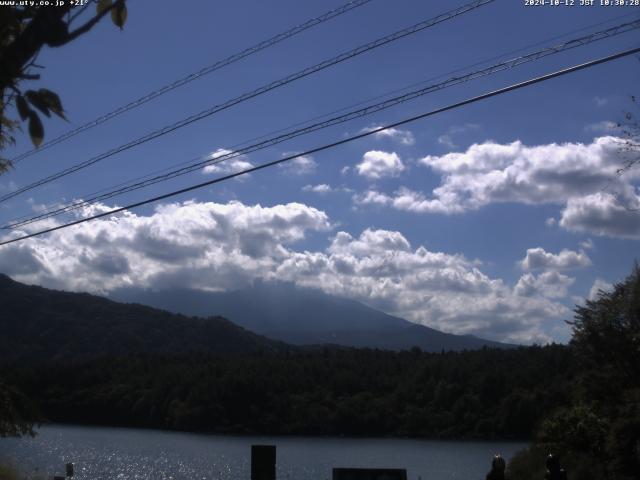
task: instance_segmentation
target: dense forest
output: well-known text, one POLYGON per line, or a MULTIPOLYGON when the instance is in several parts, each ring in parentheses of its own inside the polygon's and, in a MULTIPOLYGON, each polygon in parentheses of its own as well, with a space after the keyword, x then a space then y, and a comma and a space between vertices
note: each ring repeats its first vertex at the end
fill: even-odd
POLYGON ((535 440, 531 448, 521 453, 511 464, 512 478, 531 480, 543 478, 544 457, 551 451, 560 452, 571 478, 586 480, 640 480, 640 266, 636 264, 631 274, 625 281, 615 285, 611 292, 601 292, 596 300, 587 300, 586 305, 576 307, 570 351, 575 361, 576 375, 572 382, 571 403, 549 411, 535 432, 535 440))
POLYGON ((49 421, 117 425, 214 432, 340 435, 400 435, 461 438, 528 438, 544 414, 567 402, 569 397, 567 385, 573 374, 573 363, 567 347, 556 346, 513 349, 492 349, 455 353, 424 353, 417 349, 398 353, 389 351, 326 348, 304 353, 257 355, 224 358, 203 354, 190 354, 174 356, 141 355, 76 362, 6 366, 0 374, 34 400, 49 421))

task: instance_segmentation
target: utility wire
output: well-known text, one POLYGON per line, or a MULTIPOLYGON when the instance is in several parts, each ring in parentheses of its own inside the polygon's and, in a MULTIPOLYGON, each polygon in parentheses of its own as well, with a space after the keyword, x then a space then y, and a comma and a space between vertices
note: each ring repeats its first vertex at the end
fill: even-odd
POLYGON ((441 113, 497 96, 535 84, 618 59, 640 52, 640 47, 638 47, 570 67, 505 87, 452 104, 368 131, 358 134, 296 154, 272 161, 234 173, 157 196, 122 207, 117 208, 71 222, 0 242, 0 246, 6 245, 94 220, 105 217, 192 191, 251 173, 289 161, 302 156, 318 153, 389 129, 394 128, 441 113))
POLYGON ((353 0, 341 6, 256 44, 226 58, 218 61, 171 83, 165 85, 135 100, 65 133, 37 147, 25 152, 10 160, 14 165, 24 159, 49 148, 85 131, 95 127, 124 113, 140 106, 162 95, 187 84, 199 78, 236 62, 251 55, 271 47, 302 32, 364 5, 373 0, 353 0))
POLYGON ((406 28, 380 38, 360 46, 278 80, 270 83, 220 104, 167 126, 80 163, 32 183, 0 197, 0 203, 27 191, 78 171, 116 154, 172 132, 250 99, 347 60, 440 23, 451 19, 490 3, 496 0, 475 0, 472 2, 406 28))
MULTIPOLYGON (((360 101, 288 126, 243 141, 230 147, 230 150, 235 150, 241 147, 300 126, 308 124, 369 103, 381 99, 386 98, 399 93, 408 91, 418 86, 428 84, 433 81, 453 75, 478 66, 485 65, 489 62, 507 57, 507 56, 526 51, 531 48, 557 40, 632 16, 636 16, 637 12, 631 12, 588 25, 557 35, 539 41, 480 61, 464 67, 458 68, 418 82, 377 95, 366 100, 360 101)), ((49 210, 32 221, 25 222, 30 224, 41 218, 48 218, 95 203, 100 200, 97 195, 145 180, 176 168, 206 159, 202 156, 190 160, 177 163, 121 183, 81 196, 80 198, 91 197, 85 201, 80 201, 60 208, 56 207, 55 211, 49 210)), ((13 220, 14 224, 2 226, 0 229, 9 229, 14 225, 18 226, 18 222, 24 219, 30 219, 32 215, 23 215, 13 220)))
POLYGON ((360 109, 300 128, 236 150, 202 160, 202 157, 183 163, 188 165, 154 177, 147 176, 139 181, 128 182, 117 186, 112 190, 105 193, 98 192, 88 199, 76 201, 27 218, 23 217, 1 227, 0 229, 14 229, 41 220, 82 208, 98 202, 102 201, 195 171, 205 166, 218 164, 224 161, 278 144, 296 137, 381 111, 430 93, 502 71, 558 53, 640 28, 640 19, 599 31, 524 55, 501 62, 485 68, 447 79, 440 83, 429 85, 423 88, 406 93, 360 109))

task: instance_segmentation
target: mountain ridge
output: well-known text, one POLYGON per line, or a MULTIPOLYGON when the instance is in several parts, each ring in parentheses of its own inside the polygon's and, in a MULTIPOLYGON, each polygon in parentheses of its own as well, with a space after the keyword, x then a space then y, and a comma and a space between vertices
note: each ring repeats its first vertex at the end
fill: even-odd
POLYGON ((510 348, 514 346, 469 335, 458 335, 442 332, 383 312, 353 300, 326 294, 318 290, 297 287, 291 284, 258 282, 248 288, 223 292, 211 292, 189 289, 155 290, 133 288, 116 290, 110 293, 110 298, 125 302, 133 302, 187 315, 204 316, 216 313, 249 330, 273 339, 296 345, 317 345, 326 343, 349 347, 400 350, 418 347, 426 351, 478 349, 483 347, 510 348))

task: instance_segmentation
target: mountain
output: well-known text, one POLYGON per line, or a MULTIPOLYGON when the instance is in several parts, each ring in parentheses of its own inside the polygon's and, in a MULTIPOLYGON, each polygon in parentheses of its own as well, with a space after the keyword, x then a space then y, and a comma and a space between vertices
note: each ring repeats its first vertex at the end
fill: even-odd
POLYGON ((197 316, 220 315, 247 329, 270 338, 297 345, 321 344, 326 343, 347 346, 400 350, 417 346, 426 351, 452 350, 456 351, 478 349, 484 346, 495 347, 510 347, 510 345, 485 340, 477 337, 448 334, 389 315, 355 301, 328 295, 318 290, 299 288, 289 284, 277 283, 257 283, 247 289, 224 292, 206 292, 197 290, 179 289, 157 291, 140 289, 123 289, 112 292, 110 297, 123 302, 135 302, 178 313, 197 316))
POLYGON ((108 299, 88 294, 63 292, 19 283, 0 273, 0 360, 10 361, 30 359, 78 359, 103 355, 118 355, 143 352, 176 353, 195 351, 222 354, 269 352, 286 350, 287 346, 252 333, 219 316, 204 318, 193 318, 152 308, 147 306, 117 303, 108 299))

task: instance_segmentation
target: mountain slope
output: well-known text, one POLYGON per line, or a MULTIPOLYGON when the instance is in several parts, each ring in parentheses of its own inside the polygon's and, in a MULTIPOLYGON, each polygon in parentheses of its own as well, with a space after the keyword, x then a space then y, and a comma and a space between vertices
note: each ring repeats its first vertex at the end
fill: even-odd
POLYGON ((200 316, 218 314, 230 319, 236 324, 267 337, 298 345, 330 343, 344 346, 365 347, 399 350, 417 346, 426 351, 477 349, 484 346, 497 347, 510 347, 508 345, 481 339, 476 337, 448 334, 389 315, 355 301, 328 295, 317 290, 303 289, 285 284, 259 284, 243 290, 224 292, 206 292, 186 289, 158 291, 135 289, 124 289, 112 292, 111 297, 119 301, 141 303, 177 313, 200 316))
POLYGON ((62 292, 18 283, 0 273, 0 360, 49 359, 73 359, 104 355, 120 355, 130 353, 155 352, 172 353, 199 351, 217 354, 251 353, 284 350, 286 346, 249 332, 221 317, 201 318, 192 318, 155 309, 147 306, 120 304, 104 298, 87 294, 62 292))

